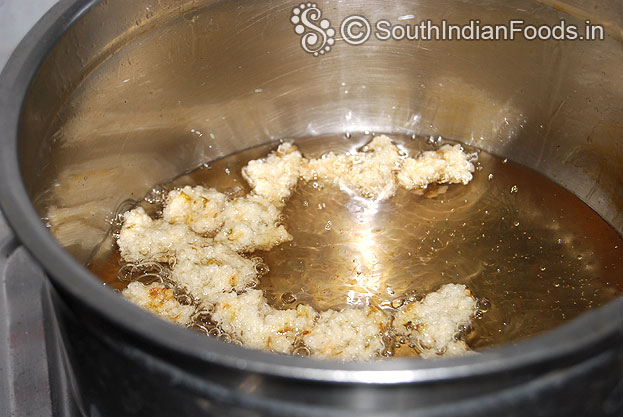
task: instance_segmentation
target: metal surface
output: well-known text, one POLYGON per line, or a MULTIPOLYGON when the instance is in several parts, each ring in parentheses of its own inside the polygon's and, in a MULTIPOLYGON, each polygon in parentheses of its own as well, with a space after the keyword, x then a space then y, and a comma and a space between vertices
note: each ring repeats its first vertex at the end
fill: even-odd
POLYGON ((34 262, 30 260, 23 249, 16 251, 17 244, 10 234, 4 234, 8 238, 0 243, 0 258, 2 294, 0 301, 1 320, 0 333, 4 337, 0 343, 0 362, 2 367, 1 392, 4 398, 1 402, 3 411, 10 415, 37 415, 44 416, 51 409, 47 367, 47 355, 45 349, 42 315, 41 294, 43 275, 34 262))
MULTIPOLYGON (((160 321, 106 290, 81 264, 104 235, 116 207, 126 198, 139 198, 154 185, 211 159, 273 139, 367 130, 391 133, 436 134, 463 141, 537 169, 578 195, 621 232, 623 228, 623 143, 620 139, 623 95, 623 48, 613 37, 598 44, 577 42, 445 42, 429 44, 372 41, 357 47, 340 46, 319 59, 305 54, 289 20, 293 4, 287 2, 217 1, 159 2, 63 1, 27 36, 0 78, 2 150, 0 157, 0 203, 19 238, 44 267, 61 293, 54 305, 64 332, 85 407, 91 414, 174 415, 167 400, 186 405, 185 411, 213 415, 228 406, 231 415, 480 415, 557 415, 561 410, 578 415, 615 415, 621 411, 623 324, 622 300, 584 315, 564 327, 514 346, 494 349, 475 356, 435 361, 401 360, 367 363, 324 362, 252 351, 208 339, 160 321), (108 389, 131 397, 114 403, 101 392, 108 389), (38 218, 48 216, 59 245, 38 218), (129 375, 136 384, 118 384, 129 375)), ((475 17, 494 24, 515 16, 535 23, 578 19, 527 0, 458 2, 318 2, 333 22, 359 12, 378 20, 414 14, 438 21, 445 17, 461 22, 475 17)), ((614 37, 621 21, 608 26, 614 37)))
POLYGON ((81 415, 77 410, 67 374, 64 346, 60 336, 56 318, 51 308, 50 287, 46 281, 45 274, 24 248, 20 246, 6 225, 4 219, 0 218, 0 317, 0 396, 0 416, 68 417, 81 415))
MULTIPOLYGON (((57 408, 54 414, 52 407, 52 397, 49 369, 53 375, 58 363, 50 357, 44 332, 43 297, 44 274, 24 249, 19 247, 18 243, 5 221, 0 213, 0 315, 2 319, 0 323, 0 416, 37 416, 68 415, 57 408)), ((27 5, 18 0, 2 0, 0 4, 0 68, 3 68, 11 53, 20 40, 44 13, 54 4, 56 0, 30 0, 27 5)), ((55 329, 52 325, 46 328, 49 336, 55 329)))

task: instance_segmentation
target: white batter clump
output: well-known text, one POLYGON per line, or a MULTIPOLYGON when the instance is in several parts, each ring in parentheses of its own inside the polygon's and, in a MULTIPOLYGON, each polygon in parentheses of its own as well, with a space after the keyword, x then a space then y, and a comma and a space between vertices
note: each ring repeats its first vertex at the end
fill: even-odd
POLYGON ((147 285, 137 282, 131 282, 122 294, 129 300, 136 304, 140 307, 172 322, 182 325, 187 325, 191 323, 195 310, 194 306, 186 305, 182 305, 175 298, 173 290, 159 283, 154 283, 147 285))
POLYGON ((304 179, 329 181, 343 188, 355 191, 365 197, 377 200, 382 200, 390 198, 395 194, 397 187, 396 173, 400 170, 405 154, 396 147, 387 136, 378 136, 365 146, 361 152, 349 153, 336 155, 332 152, 319 159, 309 160, 303 174, 304 179))
POLYGON ((290 143, 282 143, 277 150, 263 159, 250 161, 242 170, 242 174, 253 189, 254 193, 270 201, 279 206, 283 205, 287 199, 291 196, 293 190, 302 174, 302 166, 304 159, 296 146, 290 143))
POLYGON ((416 345, 422 357, 432 357, 439 355, 456 356, 464 353, 470 349, 465 342, 457 338, 464 327, 469 326, 477 308, 476 300, 464 285, 456 284, 446 284, 437 291, 429 294, 421 301, 411 303, 395 315, 393 324, 397 334, 407 336, 412 344, 416 345))
POLYGON ((247 347, 283 353, 307 352, 315 357, 348 360, 367 360, 380 357, 386 348, 384 338, 394 335, 405 337, 426 357, 463 354, 470 349, 460 338, 462 328, 469 326, 476 311, 476 300, 464 285, 448 284, 421 300, 410 303, 393 315, 372 306, 340 310, 315 311, 311 306, 299 305, 294 309, 280 310, 269 305, 258 285, 260 260, 245 257, 256 250, 267 250, 293 239, 281 222, 281 211, 299 181, 315 181, 332 183, 367 198, 378 200, 391 199, 399 186, 409 189, 424 189, 431 183, 469 183, 475 167, 460 145, 444 145, 439 150, 424 152, 413 159, 393 144, 387 136, 377 136, 359 152, 340 154, 330 153, 319 159, 306 159, 292 143, 284 143, 264 159, 250 161, 241 173, 253 190, 244 197, 231 197, 210 188, 188 186, 169 192, 161 219, 153 219, 140 207, 127 212, 117 242, 123 259, 134 264, 157 262, 168 264, 170 271, 166 281, 194 299, 192 305, 181 304, 175 297, 172 289, 161 283, 145 284, 133 282, 122 292, 126 298, 149 311, 180 325, 191 325, 197 315, 207 312, 211 320, 220 330, 247 347))

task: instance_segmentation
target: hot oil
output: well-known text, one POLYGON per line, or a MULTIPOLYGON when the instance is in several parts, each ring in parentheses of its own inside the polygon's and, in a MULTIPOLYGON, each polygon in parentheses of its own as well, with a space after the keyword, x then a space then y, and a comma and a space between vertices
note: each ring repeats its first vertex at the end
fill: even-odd
MULTIPOLYGON (((558 326, 588 309, 605 304, 623 292, 623 240, 606 222, 575 196, 534 171, 480 151, 473 181, 466 185, 433 186, 423 194, 401 189, 389 201, 375 202, 345 192, 336 187, 312 182, 299 185, 283 210, 286 227, 295 239, 270 250, 251 254, 263 258, 269 270, 260 279, 260 286, 270 303, 277 308, 293 308, 299 303, 309 303, 318 310, 355 307, 370 303, 386 310, 398 309, 407 301, 421 298, 446 283, 466 284, 478 299, 481 312, 473 324, 467 343, 473 348, 518 340, 558 326)), ((156 189, 141 205, 157 216, 166 190, 185 185, 201 185, 234 195, 242 195, 250 190, 240 173, 249 160, 263 157, 276 146, 266 145, 241 152, 211 163, 156 189)), ((318 157, 329 151, 344 152, 358 149, 370 140, 370 136, 334 137, 301 139, 296 143, 306 157, 318 157)), ((118 280, 119 258, 110 241, 91 263, 90 268, 116 289, 122 289, 126 284, 118 280)), ((435 148, 439 143, 393 137, 411 155, 435 148)), ((395 353, 400 356, 414 354, 412 350, 403 346, 395 353)))

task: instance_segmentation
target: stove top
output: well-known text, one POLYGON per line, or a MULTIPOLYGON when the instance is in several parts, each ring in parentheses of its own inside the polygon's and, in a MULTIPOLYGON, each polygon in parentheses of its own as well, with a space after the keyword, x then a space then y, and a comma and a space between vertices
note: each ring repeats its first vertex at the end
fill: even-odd
MULTIPOLYGON (((61 356, 62 348, 54 315, 45 313, 50 308, 48 285, 44 274, 25 249, 18 244, 0 213, 0 416, 75 416, 80 415, 69 399, 68 379, 62 365, 61 356)), ((55 4, 56 0, 30 0, 26 3, 21 0, 2 0, 0 4, 0 69, 3 67, 15 47, 26 33, 47 10, 55 4)))
POLYGON ((23 247, 18 245, 4 220, 0 215, 0 412, 0 416, 60 416, 64 417, 85 415, 79 412, 71 394, 71 381, 64 366, 63 347, 55 317, 50 311, 51 306, 49 284, 43 272, 23 247))

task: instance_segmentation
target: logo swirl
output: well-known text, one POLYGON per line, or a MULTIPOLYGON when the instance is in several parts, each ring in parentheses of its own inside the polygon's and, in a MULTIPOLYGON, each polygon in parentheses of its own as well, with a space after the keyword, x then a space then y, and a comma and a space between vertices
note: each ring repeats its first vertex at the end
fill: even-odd
POLYGON ((322 13, 315 3, 302 3, 292 9, 291 23, 294 25, 294 30, 297 35, 301 35, 301 46, 307 52, 315 56, 323 55, 330 51, 335 42, 335 31, 331 26, 329 19, 322 19, 322 13))

